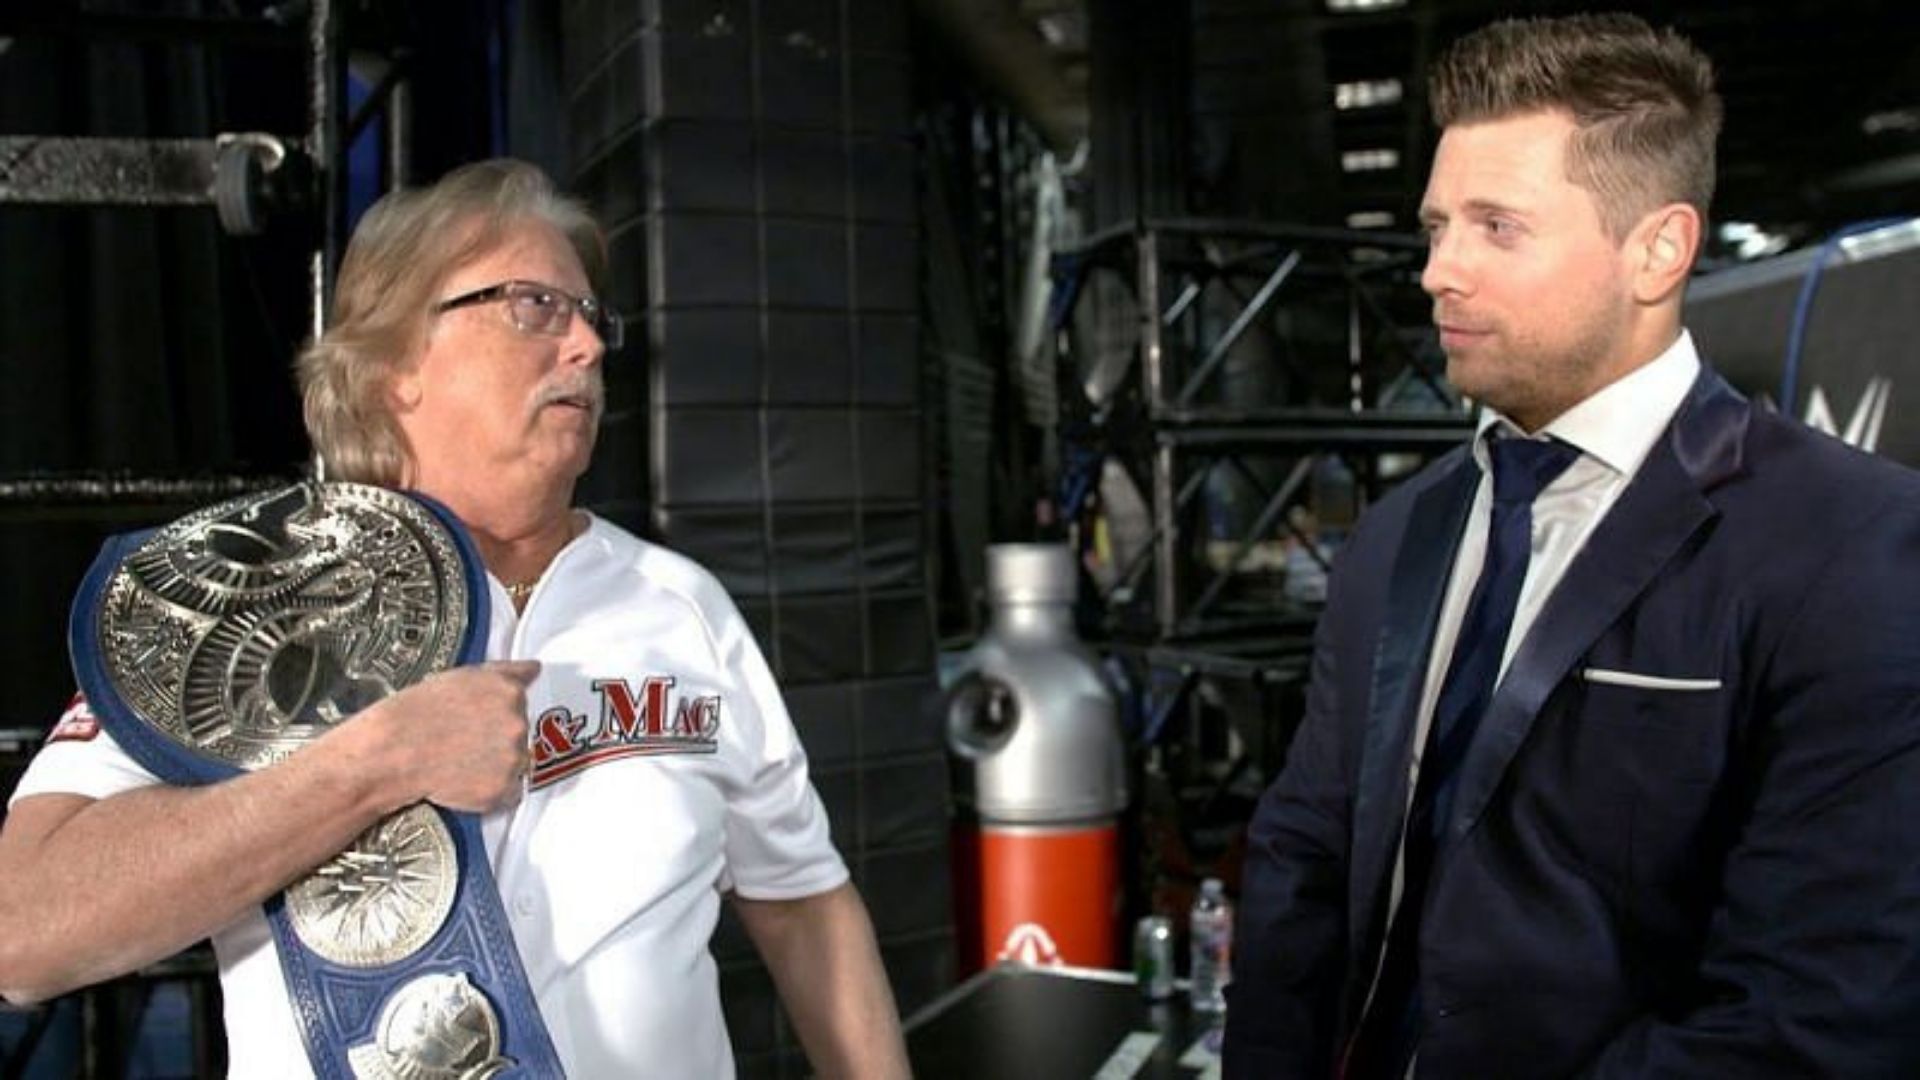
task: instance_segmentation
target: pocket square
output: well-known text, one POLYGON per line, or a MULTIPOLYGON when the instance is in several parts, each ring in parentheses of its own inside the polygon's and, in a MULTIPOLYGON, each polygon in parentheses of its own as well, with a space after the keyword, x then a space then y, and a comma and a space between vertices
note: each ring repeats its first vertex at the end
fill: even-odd
POLYGON ((1720 689, 1723 684, 1719 678, 1685 678, 1649 675, 1625 671, 1590 667, 1582 670, 1581 677, 1591 683, 1655 690, 1682 692, 1700 692, 1720 689))

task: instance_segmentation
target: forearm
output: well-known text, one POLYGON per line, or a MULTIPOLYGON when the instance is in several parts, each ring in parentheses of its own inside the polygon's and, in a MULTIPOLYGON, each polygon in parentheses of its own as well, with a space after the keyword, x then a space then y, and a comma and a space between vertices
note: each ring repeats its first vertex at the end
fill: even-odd
POLYGON ((734 896, 735 908, 772 974, 782 1000, 817 1074, 830 1078, 904 1078, 909 1074, 897 1011, 880 958, 868 914, 856 890, 849 884, 819 895, 788 901, 756 901, 734 896))
POLYGON ((40 999, 136 969, 211 934, 336 853, 391 807, 362 732, 342 730, 275 767, 201 788, 149 787, 95 801, 76 796, 42 795, 17 803, 0 838, 0 994, 15 1001, 40 999))
POLYGON ((280 764, 199 789, 149 787, 98 801, 49 793, 16 803, 0 833, 0 995, 15 1000, 37 999, 132 970, 211 933, 345 848, 358 834, 394 810, 425 800, 456 811, 484 812, 519 797, 528 760, 524 688, 540 671, 531 661, 506 661, 452 669, 376 702, 280 764))
POLYGON ((1298 827, 1303 815, 1298 806, 1277 807, 1279 793, 1269 792, 1252 833, 1243 870, 1240 914, 1233 951, 1233 979, 1229 986, 1223 1066, 1228 1077, 1323 1077, 1330 1074, 1335 1053, 1347 934, 1344 862, 1319 849, 1322 838, 1298 827))
POLYGON ((1334 635, 1340 613, 1330 607, 1319 628, 1306 717, 1290 748, 1285 771, 1263 795, 1248 829, 1223 1050, 1223 1068, 1227 1077, 1325 1077, 1331 1073, 1346 955, 1352 788, 1348 779, 1334 635))

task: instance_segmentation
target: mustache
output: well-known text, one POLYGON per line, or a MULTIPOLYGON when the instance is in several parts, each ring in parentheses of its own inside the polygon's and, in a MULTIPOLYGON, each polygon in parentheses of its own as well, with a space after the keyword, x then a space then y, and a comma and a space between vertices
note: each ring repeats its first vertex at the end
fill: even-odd
POLYGON ((596 371, 588 375, 561 380, 542 388, 536 400, 536 407, 540 408, 557 403, 568 403, 587 406, 596 418, 604 412, 604 380, 596 371))

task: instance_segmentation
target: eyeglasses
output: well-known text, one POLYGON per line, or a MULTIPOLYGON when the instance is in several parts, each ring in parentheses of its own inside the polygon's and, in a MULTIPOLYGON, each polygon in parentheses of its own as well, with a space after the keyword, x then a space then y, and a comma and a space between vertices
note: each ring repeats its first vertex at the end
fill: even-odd
POLYGON ((605 308, 595 299, 574 296, 555 287, 525 280, 510 280, 456 296, 433 305, 432 311, 437 314, 458 308, 501 300, 515 328, 525 333, 561 337, 567 333, 572 316, 577 310, 583 319, 599 336, 607 350, 619 349, 624 341, 624 322, 618 314, 605 308))

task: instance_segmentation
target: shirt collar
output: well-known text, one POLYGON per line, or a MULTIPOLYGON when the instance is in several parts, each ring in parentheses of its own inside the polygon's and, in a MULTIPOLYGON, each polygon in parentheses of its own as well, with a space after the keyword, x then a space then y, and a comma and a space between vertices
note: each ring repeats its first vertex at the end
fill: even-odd
MULTIPOLYGON (((1662 354, 1597 391, 1550 422, 1538 435, 1559 438, 1620 475, 1632 477, 1682 404, 1702 366, 1690 334, 1684 329, 1662 354)), ((1483 469, 1488 466, 1485 437, 1489 429, 1499 425, 1503 436, 1521 435, 1519 428, 1495 410, 1486 407, 1477 424, 1473 452, 1483 469)))

